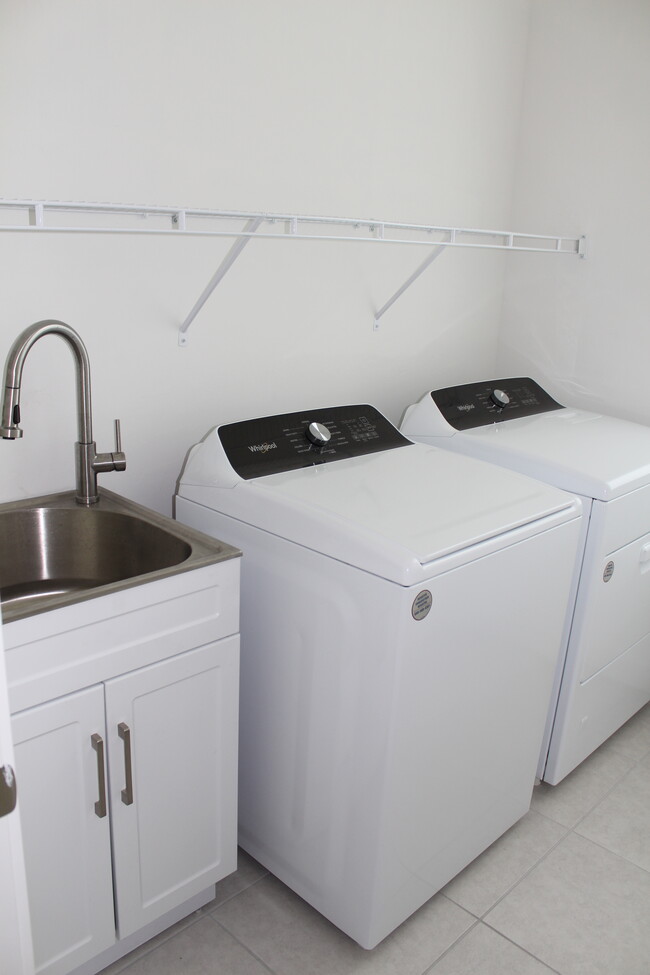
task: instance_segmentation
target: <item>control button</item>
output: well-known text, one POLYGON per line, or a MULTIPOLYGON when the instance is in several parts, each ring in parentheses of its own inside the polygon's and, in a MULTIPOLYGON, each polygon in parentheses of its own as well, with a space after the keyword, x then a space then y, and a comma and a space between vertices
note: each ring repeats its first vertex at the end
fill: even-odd
POLYGON ((306 436, 309 441, 314 444, 321 447, 327 444, 331 438, 331 434, 328 428, 322 423, 314 421, 309 424, 306 431, 306 436))
POLYGON ((510 401, 510 398, 506 392, 500 389, 493 389, 490 395, 490 399, 493 404, 502 409, 509 405, 510 401))

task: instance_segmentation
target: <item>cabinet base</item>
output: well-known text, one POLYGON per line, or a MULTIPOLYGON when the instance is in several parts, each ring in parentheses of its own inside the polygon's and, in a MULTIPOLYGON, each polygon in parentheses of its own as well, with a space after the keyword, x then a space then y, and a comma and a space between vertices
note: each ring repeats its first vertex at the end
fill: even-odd
POLYGON ((211 901, 215 895, 215 886, 213 885, 207 889, 161 917, 157 919, 131 935, 119 941, 89 961, 74 969, 69 975, 94 975, 146 942, 211 901))

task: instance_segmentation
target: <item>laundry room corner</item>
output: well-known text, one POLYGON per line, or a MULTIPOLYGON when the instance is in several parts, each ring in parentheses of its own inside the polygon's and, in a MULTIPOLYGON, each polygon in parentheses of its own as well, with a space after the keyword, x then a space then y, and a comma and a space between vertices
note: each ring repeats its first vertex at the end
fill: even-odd
POLYGON ((533 262, 516 253, 508 263, 497 375, 534 376, 563 403, 646 424, 650 423, 650 405, 647 394, 647 363, 650 357, 648 321, 650 282, 647 272, 650 248, 645 227, 650 219, 650 197, 647 192, 647 162, 650 152, 650 114, 648 110, 650 7, 644 0, 571 0, 534 0, 524 90, 524 102, 513 197, 513 225, 578 229, 587 236, 587 256, 576 269, 543 254, 533 262))

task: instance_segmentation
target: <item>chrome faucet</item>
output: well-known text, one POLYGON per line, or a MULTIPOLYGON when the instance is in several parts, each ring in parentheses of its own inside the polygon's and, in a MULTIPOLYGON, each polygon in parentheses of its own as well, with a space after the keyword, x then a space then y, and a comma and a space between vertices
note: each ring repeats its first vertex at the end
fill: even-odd
POLYGON ((78 441, 75 445, 76 457, 76 502, 88 506, 99 501, 97 485, 97 473, 115 470, 122 471, 126 469, 126 458, 122 451, 119 420, 115 420, 116 450, 112 453, 97 453, 92 436, 91 389, 89 358, 84 344, 77 332, 65 323, 54 320, 45 320, 34 324, 24 330, 15 341, 9 352, 5 366, 1 433, 2 439, 21 439, 24 433, 20 427, 20 395, 23 366, 28 353, 36 341, 47 334, 58 334, 69 344, 74 356, 76 367, 76 378, 78 441))

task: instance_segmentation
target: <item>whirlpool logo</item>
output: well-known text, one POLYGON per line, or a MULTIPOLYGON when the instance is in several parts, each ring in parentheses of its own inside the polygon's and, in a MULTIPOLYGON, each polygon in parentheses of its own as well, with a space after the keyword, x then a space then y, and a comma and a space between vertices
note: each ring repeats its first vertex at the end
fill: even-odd
POLYGON ((468 412, 474 409, 475 408, 474 404, 471 404, 468 403, 457 406, 457 410, 460 412, 468 412))
POLYGON ((271 450, 277 449, 277 442, 266 442, 261 444, 249 445, 248 447, 249 451, 257 453, 266 453, 271 450))

